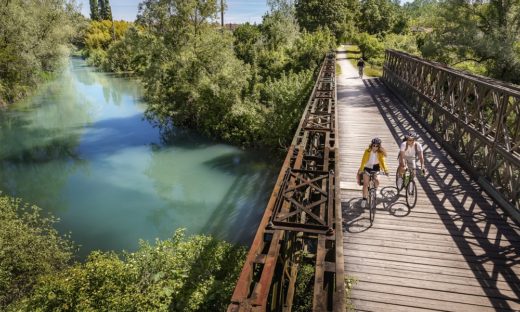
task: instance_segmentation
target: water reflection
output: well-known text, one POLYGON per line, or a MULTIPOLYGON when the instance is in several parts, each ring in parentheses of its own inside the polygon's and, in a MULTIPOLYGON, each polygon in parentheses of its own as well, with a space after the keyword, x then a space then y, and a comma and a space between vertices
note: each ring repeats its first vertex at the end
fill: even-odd
POLYGON ((191 233, 209 233, 235 242, 250 243, 272 190, 279 165, 266 155, 246 152, 234 147, 213 142, 192 132, 173 129, 162 133, 143 118, 142 90, 134 80, 97 72, 78 59, 72 59, 69 67, 59 79, 41 88, 37 95, 0 114, 0 189, 9 194, 21 197, 60 217, 59 231, 72 233, 72 238, 82 246, 81 257, 93 249, 134 250, 139 239, 167 238, 177 227, 185 227, 191 233))

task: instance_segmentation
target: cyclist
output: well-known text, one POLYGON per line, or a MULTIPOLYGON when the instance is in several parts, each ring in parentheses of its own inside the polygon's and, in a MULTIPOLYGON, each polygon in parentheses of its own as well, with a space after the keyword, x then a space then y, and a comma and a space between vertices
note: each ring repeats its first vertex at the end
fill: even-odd
MULTIPOLYGON (((365 150, 362 158, 361 165, 358 171, 357 180, 358 184, 360 184, 361 174, 366 173, 367 174, 363 174, 363 198, 361 203, 361 207, 365 209, 368 193, 368 186, 369 178, 368 174, 371 171, 382 171, 388 176, 388 171, 386 162, 386 158, 387 154, 385 149, 381 145, 382 142, 380 138, 374 137, 371 142, 367 149, 365 150)), ((376 188, 379 184, 377 174, 375 178, 376 188)))
POLYGON ((359 77, 362 78, 363 78, 363 72, 365 64, 365 63, 362 57, 358 59, 357 65, 359 73, 359 77))
POLYGON ((414 168, 413 172, 415 173, 416 165, 416 158, 418 155, 421 165, 421 170, 423 174, 425 174, 424 163, 423 149, 421 145, 417 140, 417 136, 415 132, 409 132, 405 137, 405 141, 401 143, 400 147, 400 151, 398 159, 399 163, 399 176, 397 183, 400 187, 403 181, 402 178, 407 168, 414 168))

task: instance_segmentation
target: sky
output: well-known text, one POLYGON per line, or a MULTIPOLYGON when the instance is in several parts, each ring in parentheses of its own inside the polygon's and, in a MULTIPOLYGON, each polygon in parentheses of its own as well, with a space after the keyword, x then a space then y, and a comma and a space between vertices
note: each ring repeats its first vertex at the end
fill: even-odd
MULTIPOLYGON (((227 6, 227 11, 225 12, 224 21, 226 23, 242 23, 247 22, 260 24, 263 14, 268 11, 266 0, 226 0, 227 6)), ((111 7, 114 20, 119 20, 134 21, 137 15, 138 5, 142 0, 110 0, 111 7)), ((77 0, 76 2, 82 6, 81 11, 86 17, 90 17, 90 7, 89 0, 77 0)))

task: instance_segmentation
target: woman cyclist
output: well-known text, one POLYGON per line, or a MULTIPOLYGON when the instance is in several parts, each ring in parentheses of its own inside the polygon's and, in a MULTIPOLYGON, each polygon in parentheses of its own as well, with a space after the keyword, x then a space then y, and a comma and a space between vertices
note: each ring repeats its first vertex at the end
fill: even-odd
POLYGON ((421 145, 417 140, 417 136, 415 132, 410 132, 405 136, 406 140, 401 143, 399 157, 398 156, 399 166, 399 171, 400 179, 399 177, 397 183, 400 187, 402 184, 402 178, 407 168, 413 168, 415 173, 416 165, 416 156, 418 156, 421 164, 421 169, 423 174, 425 174, 424 164, 423 149, 421 145))
MULTIPOLYGON (((368 186, 369 178, 368 174, 372 171, 382 171, 388 175, 388 171, 386 163, 386 151, 381 145, 381 139, 376 137, 372 139, 371 143, 365 151, 362 158, 361 165, 358 171, 357 180, 358 184, 360 184, 360 174, 364 172, 367 174, 363 174, 363 198, 361 203, 361 207, 365 209, 368 193, 368 186)), ((379 184, 377 174, 375 178, 376 188, 379 184)))

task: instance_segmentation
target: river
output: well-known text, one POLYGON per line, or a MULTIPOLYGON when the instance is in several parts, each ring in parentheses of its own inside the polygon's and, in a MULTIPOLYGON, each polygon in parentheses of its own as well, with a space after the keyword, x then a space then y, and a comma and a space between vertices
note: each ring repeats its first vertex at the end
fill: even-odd
POLYGON ((66 69, 58 78, 40 88, 33 96, 0 113, 0 190, 5 194, 21 198, 60 218, 56 228, 63 234, 70 233, 73 241, 80 246, 79 257, 83 258, 92 250, 133 251, 137 249, 139 239, 149 240, 169 238, 176 229, 185 227, 188 234, 205 233, 233 242, 247 245, 251 243, 272 190, 281 162, 257 151, 245 151, 229 145, 215 142, 189 131, 178 131, 166 138, 142 116, 146 106, 142 99, 143 91, 137 81, 112 74, 98 72, 79 58, 71 58, 66 69))

